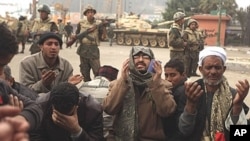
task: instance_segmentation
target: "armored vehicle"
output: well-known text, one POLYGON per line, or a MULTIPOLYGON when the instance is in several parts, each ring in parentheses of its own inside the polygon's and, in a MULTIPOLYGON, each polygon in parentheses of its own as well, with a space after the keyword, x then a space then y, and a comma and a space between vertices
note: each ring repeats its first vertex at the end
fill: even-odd
POLYGON ((152 25, 145 21, 140 19, 139 18, 137 15, 130 15, 123 18, 119 19, 116 24, 116 28, 113 31, 115 35, 114 38, 115 38, 118 45, 129 45, 127 46, 134 45, 139 45, 155 47, 167 47, 167 36, 169 29, 160 29, 152 28, 152 25))

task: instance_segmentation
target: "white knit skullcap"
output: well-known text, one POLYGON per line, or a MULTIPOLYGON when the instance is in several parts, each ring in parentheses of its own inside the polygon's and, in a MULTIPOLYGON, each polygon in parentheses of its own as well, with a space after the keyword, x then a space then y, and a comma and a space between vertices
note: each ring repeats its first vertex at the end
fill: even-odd
POLYGON ((204 59, 205 58, 208 56, 217 56, 219 57, 223 60, 224 66, 227 58, 226 57, 226 51, 221 47, 214 46, 212 47, 208 47, 204 48, 201 52, 200 50, 199 57, 198 65, 201 66, 202 64, 202 62, 204 59))

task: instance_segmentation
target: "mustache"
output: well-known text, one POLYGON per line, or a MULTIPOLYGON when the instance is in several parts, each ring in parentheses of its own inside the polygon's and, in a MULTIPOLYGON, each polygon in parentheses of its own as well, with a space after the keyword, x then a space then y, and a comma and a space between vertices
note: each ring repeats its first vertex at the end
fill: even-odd
POLYGON ((147 65, 143 62, 139 62, 134 65, 138 66, 136 65, 142 65, 146 66, 147 65))

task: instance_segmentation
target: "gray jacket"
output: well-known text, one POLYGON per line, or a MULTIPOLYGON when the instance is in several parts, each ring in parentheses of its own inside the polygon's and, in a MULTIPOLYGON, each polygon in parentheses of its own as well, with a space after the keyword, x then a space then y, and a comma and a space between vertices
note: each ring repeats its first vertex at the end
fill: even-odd
MULTIPOLYGON (((46 63, 42 55, 42 51, 38 53, 34 54, 23 59, 20 64, 19 69, 19 75, 20 83, 30 88, 38 93, 45 93, 50 91, 50 89, 46 88, 43 84, 41 79, 42 77, 42 71, 45 70, 51 70, 51 69, 46 63)), ((68 81, 68 78, 73 75, 73 68, 71 64, 65 59, 58 56, 59 62, 60 63, 56 66, 57 67, 52 69, 57 72, 57 76, 54 82, 50 87, 51 88, 56 85, 60 83, 60 82, 64 82, 68 81)))

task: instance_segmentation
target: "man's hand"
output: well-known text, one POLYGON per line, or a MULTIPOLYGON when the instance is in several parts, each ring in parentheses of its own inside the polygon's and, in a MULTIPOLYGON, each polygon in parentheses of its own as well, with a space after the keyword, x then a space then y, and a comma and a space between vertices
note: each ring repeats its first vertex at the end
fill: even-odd
POLYGON ((74 85, 76 85, 80 83, 84 78, 84 77, 78 74, 76 75, 70 76, 68 80, 68 82, 74 85))
POLYGON ((78 122, 77 110, 78 106, 74 106, 73 113, 72 115, 65 115, 59 112, 53 108, 52 119, 55 124, 63 128, 68 131, 72 134, 76 134, 80 132, 81 128, 78 122))
POLYGON ((21 108, 19 109, 22 110, 24 106, 22 101, 20 100, 19 100, 17 96, 13 96, 11 93, 9 96, 9 104, 15 107, 21 108))
POLYGON ((236 86, 237 93, 233 101, 233 104, 243 104, 243 102, 245 98, 248 94, 249 90, 249 84, 248 80, 245 79, 244 81, 238 81, 238 85, 237 83, 236 86))
POLYGON ((248 94, 249 90, 249 84, 248 80, 245 79, 244 81, 238 81, 238 84, 236 84, 236 89, 237 93, 234 98, 233 101, 232 114, 235 115, 239 115, 242 109, 243 103, 245 98, 248 94))
POLYGON ((154 81, 161 79, 162 69, 161 62, 156 60, 155 62, 154 60, 153 68, 155 72, 155 74, 153 78, 153 82, 154 81))
POLYGON ((200 84, 199 86, 197 82, 185 82, 185 93, 187 97, 187 100, 185 108, 188 113, 194 113, 196 110, 196 105, 200 97, 203 93, 203 89, 202 91, 200 84))
POLYGON ((47 70, 49 71, 44 70, 43 72, 42 70, 42 81, 43 85, 47 87, 51 85, 52 83, 56 78, 56 73, 52 70, 47 70))
POLYGON ((123 80, 127 80, 128 79, 129 71, 129 59, 126 59, 123 63, 121 71, 121 76, 123 80))
POLYGON ((19 115, 17 114, 19 114, 21 110, 17 107, 7 105, 5 106, 1 106, 0 109, 0 120, 1 118, 0 125, 0 141, 28 141, 29 139, 27 132, 29 127, 29 125, 25 118, 19 115))

